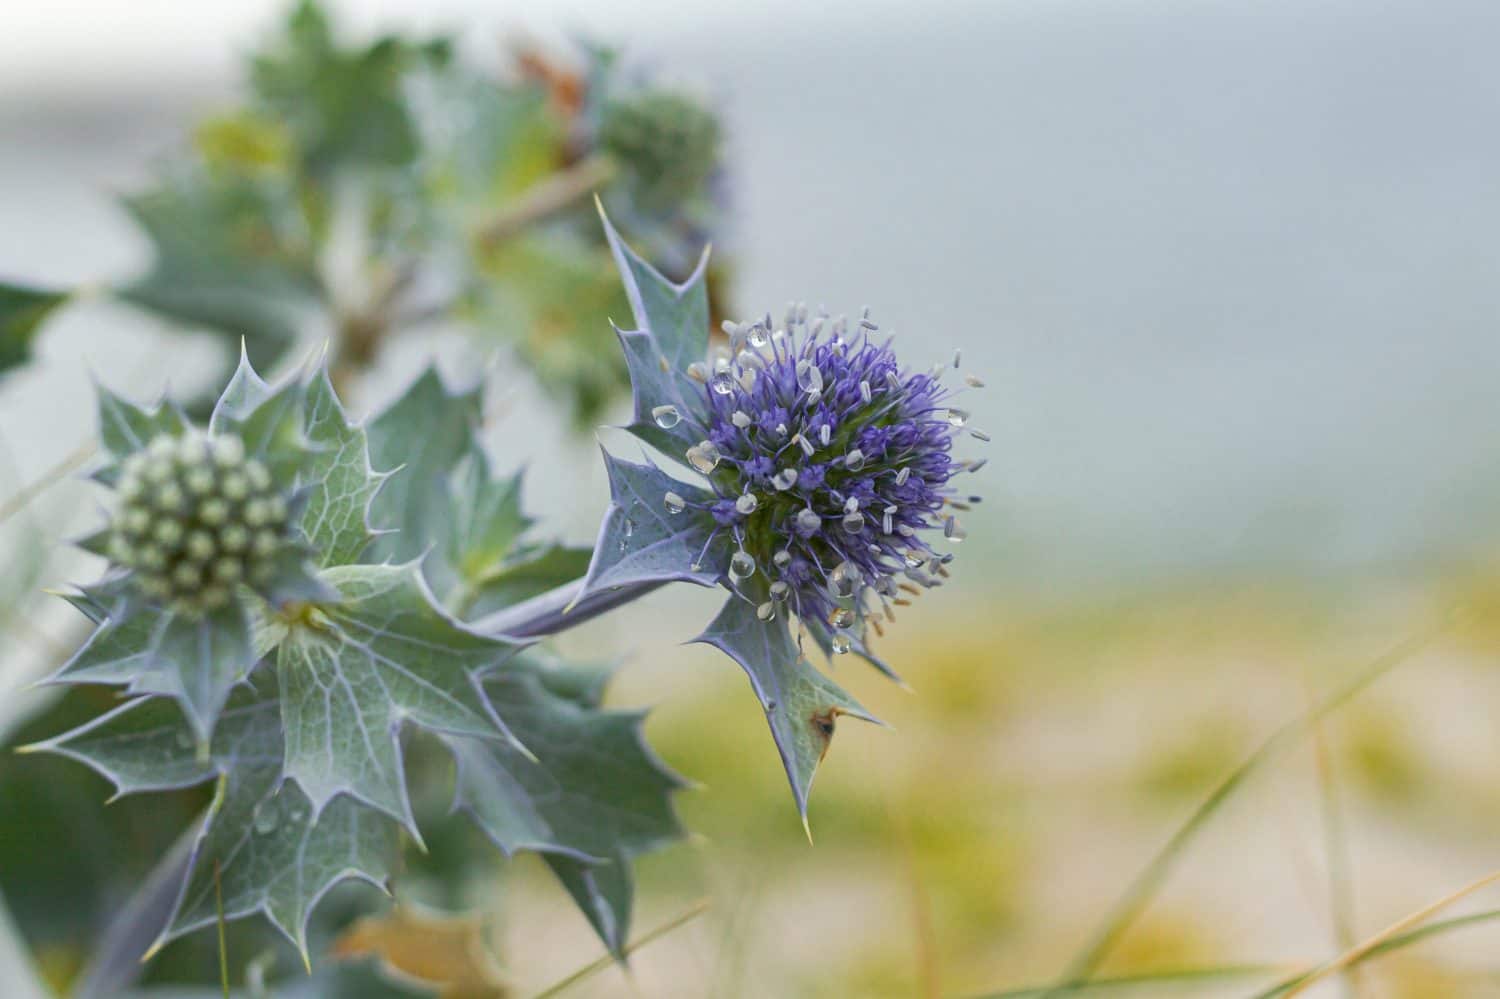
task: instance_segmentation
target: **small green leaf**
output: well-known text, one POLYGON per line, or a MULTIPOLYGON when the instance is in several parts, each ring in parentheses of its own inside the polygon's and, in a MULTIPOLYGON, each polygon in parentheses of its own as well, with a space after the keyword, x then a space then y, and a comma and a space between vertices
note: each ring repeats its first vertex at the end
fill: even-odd
POLYGON ((632 880, 629 866, 633 857, 660 848, 683 836, 671 804, 671 794, 685 785, 650 752, 641 734, 642 714, 604 711, 559 695, 544 682, 548 670, 529 666, 486 681, 485 692, 496 710, 536 758, 531 760, 507 744, 458 738, 447 739, 459 764, 456 801, 507 856, 520 849, 542 852, 611 950, 619 955, 628 934, 632 880))
POLYGON ((480 691, 481 675, 507 661, 521 645, 470 631, 435 607, 414 562, 398 566, 342 566, 326 570, 322 578, 341 592, 343 601, 321 607, 312 623, 292 628, 277 650, 287 748, 286 770, 320 811, 339 794, 346 794, 392 815, 420 839, 412 816, 400 746, 400 733, 407 722, 433 731, 501 741, 510 735, 480 691))
POLYGON ((495 570, 477 576, 466 593, 462 616, 466 619, 479 618, 541 595, 583 577, 589 568, 592 551, 553 543, 539 550, 529 551, 507 560, 495 570))
POLYGON ((793 640, 783 619, 760 621, 753 603, 733 594, 708 628, 693 641, 715 646, 742 665, 764 710, 792 788, 799 812, 806 819, 808 796, 818 766, 830 746, 838 716, 847 715, 873 722, 879 722, 843 690, 809 664, 793 640))
POLYGON ((371 561, 406 561, 421 556, 445 535, 446 503, 445 486, 448 473, 471 448, 472 433, 480 419, 480 389, 450 394, 435 369, 429 367, 398 400, 369 424, 370 458, 381 468, 398 469, 373 503, 372 522, 394 532, 377 539, 366 558, 371 561))
POLYGON ((167 402, 160 402, 152 409, 143 409, 100 385, 96 386, 100 440, 106 452, 116 459, 121 458, 142 448, 153 438, 163 434, 179 437, 189 429, 189 423, 179 408, 167 402))
POLYGON ((31 346, 43 323, 50 314, 68 299, 67 293, 41 291, 0 280, 0 374, 29 360, 31 346))
POLYGON ((366 430, 349 422, 334 391, 325 366, 318 369, 306 390, 305 436, 316 451, 304 467, 301 484, 309 490, 300 527, 317 551, 320 566, 345 565, 356 562, 375 536, 369 521, 370 505, 390 474, 378 474, 372 470, 366 430))

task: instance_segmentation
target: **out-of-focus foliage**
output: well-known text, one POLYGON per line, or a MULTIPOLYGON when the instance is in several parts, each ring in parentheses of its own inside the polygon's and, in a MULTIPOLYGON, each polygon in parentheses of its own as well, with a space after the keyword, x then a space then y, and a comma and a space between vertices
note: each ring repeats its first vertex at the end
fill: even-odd
POLYGON ((61 293, 44 291, 0 281, 0 373, 23 363, 29 358, 31 344, 41 325, 50 313, 65 301, 67 296, 61 293))
POLYGON ((371 362, 386 339, 419 325, 440 321, 467 329, 477 350, 505 349, 518 359, 550 396, 563 400, 575 426, 592 426, 626 385, 607 319, 627 312, 588 202, 595 190, 678 277, 718 227, 723 209, 717 118, 703 103, 676 91, 627 82, 612 53, 589 48, 579 70, 531 53, 510 76, 486 76, 457 57, 452 39, 382 36, 362 45, 348 43, 319 5, 305 1, 251 59, 245 102, 198 124, 192 149, 164 170, 153 188, 127 197, 124 204, 155 250, 150 270, 118 289, 125 299, 185 328, 207 330, 223 339, 228 357, 243 343, 253 363, 266 370, 299 341, 332 335, 336 382, 371 362))

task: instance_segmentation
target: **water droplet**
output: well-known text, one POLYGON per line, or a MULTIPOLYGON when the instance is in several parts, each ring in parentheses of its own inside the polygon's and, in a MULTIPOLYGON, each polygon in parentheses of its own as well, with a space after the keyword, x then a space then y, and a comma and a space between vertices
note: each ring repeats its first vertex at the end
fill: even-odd
MULTIPOLYGON (((774 553, 773 558, 773 563, 777 569, 785 569, 790 563, 792 559, 790 551, 786 549, 781 549, 774 553)), ((774 594, 775 588, 774 583, 772 588, 774 594)))
POLYGON ((967 536, 967 531, 959 522, 957 518, 949 516, 945 521, 943 534, 945 538, 950 541, 956 543, 962 542, 967 536))
POLYGON ((836 597, 845 598, 852 596, 860 583, 861 575, 859 568, 848 561, 844 561, 835 566, 829 577, 830 588, 836 597))
POLYGON ((858 472, 864 468, 866 461, 865 455, 862 450, 858 448, 854 448, 847 453, 844 460, 845 467, 852 472, 858 472))
POLYGON ((755 512, 758 506, 758 498, 752 493, 745 493, 738 497, 735 502, 735 508, 741 514, 747 516, 755 512))
POLYGON ((787 600, 790 594, 790 585, 783 580, 777 580, 770 585, 770 595, 774 600, 781 601, 787 600))
POLYGON ((772 483, 775 488, 782 491, 789 490, 795 486, 798 478, 798 471, 794 468, 787 468, 776 474, 772 479, 772 483))
POLYGON ((755 325, 749 331, 747 337, 747 341, 749 345, 757 349, 764 348, 769 342, 769 338, 766 330, 763 326, 755 325))
POLYGON ((840 631, 833 633, 830 637, 830 644, 832 652, 840 655, 849 653, 852 647, 852 639, 845 633, 840 631))
POLYGON ((865 527, 865 518, 863 514, 857 511, 852 511, 845 514, 842 520, 842 526, 845 531, 852 534, 858 533, 865 527))
POLYGON ((686 505, 685 500, 678 494, 669 490, 664 496, 664 504, 669 514, 676 515, 682 513, 686 505))
POLYGON ((897 487, 905 485, 910 476, 910 467, 904 467, 898 471, 895 481, 897 487))
POLYGON ((945 418, 947 423, 954 427, 962 427, 966 425, 970 416, 968 412, 962 409, 955 408, 951 408, 946 411, 945 418))
POLYGON ((846 628, 854 622, 855 616, 852 610, 842 607, 835 607, 829 612, 828 619, 830 624, 837 628, 846 628))
POLYGON ((252 821, 255 831, 262 835, 268 835, 275 830, 280 820, 280 804, 277 797, 273 796, 261 801, 253 810, 252 821))
POLYGON ((924 554, 920 551, 916 549, 908 549, 904 552, 903 557, 907 567, 912 569, 919 568, 923 565, 926 559, 924 554))
POLYGON ((970 387, 978 389, 985 387, 985 382, 979 376, 972 374, 966 374, 964 378, 965 383, 970 387))
POLYGON ((809 393, 821 393, 824 384, 822 373, 812 361, 804 359, 797 362, 795 369, 795 375, 797 383, 800 389, 809 393))
POLYGON ((652 409, 651 414, 656 425, 664 429, 670 429, 678 425, 683 417, 675 405, 661 405, 652 409))
POLYGON ((733 375, 727 368, 716 372, 712 377, 709 384, 714 392, 721 395, 728 395, 733 392, 735 385, 735 380, 733 375))
POLYGON ((686 457, 689 463, 696 471, 706 475, 712 472, 720 463, 721 455, 716 445, 711 440, 705 440, 686 451, 686 457))
POLYGON ((817 513, 809 508, 805 508, 798 512, 795 519, 796 526, 802 533, 811 533, 817 531, 821 526, 821 519, 817 513))
POLYGON ((857 497, 851 496, 845 501, 844 508, 845 512, 854 512, 859 510, 859 501, 857 497))
POLYGON ((756 567, 753 557, 741 548, 735 552, 730 561, 728 574, 732 580, 738 582, 748 578, 755 573, 756 567))
POLYGON ((770 621, 776 617, 776 608, 774 602, 767 601, 760 604, 756 610, 757 618, 763 622, 770 621))

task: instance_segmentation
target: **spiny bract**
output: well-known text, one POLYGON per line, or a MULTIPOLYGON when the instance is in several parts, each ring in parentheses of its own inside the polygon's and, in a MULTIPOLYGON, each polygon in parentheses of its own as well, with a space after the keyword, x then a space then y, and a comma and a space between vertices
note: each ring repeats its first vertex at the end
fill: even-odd
MULTIPOLYGON (((774 327, 769 315, 748 324, 724 323, 730 346, 710 362, 690 365, 689 376, 702 383, 708 417, 703 440, 685 451, 687 464, 709 479, 716 498, 706 504, 717 526, 737 543, 728 568, 729 585, 756 605, 759 618, 770 621, 786 605, 803 621, 820 621, 830 629, 833 652, 851 648, 850 629, 867 620, 879 631, 876 610, 888 617, 922 587, 938 586, 953 555, 937 553, 928 537, 937 531, 950 544, 964 540, 964 530, 955 515, 979 497, 960 496, 950 480, 983 462, 956 461, 950 454, 954 436, 968 423, 968 413, 949 404, 954 392, 940 382, 944 364, 920 373, 902 369, 887 341, 874 342, 878 327, 865 311, 851 333, 846 318, 810 317, 805 306, 789 307, 783 327, 774 327)), ((662 501, 673 514, 691 505, 681 495, 668 491, 662 501)), ((660 407, 652 416, 662 427, 681 418, 673 407, 660 407)), ((970 375, 969 387, 983 384, 970 375)))
POLYGON ((277 575, 276 558, 289 537, 290 507, 262 462, 248 455, 240 437, 190 432, 180 437, 162 433, 124 461, 115 493, 117 506, 111 521, 108 554, 114 563, 133 571, 136 585, 145 596, 181 613, 200 613, 228 605, 236 585, 265 586, 277 575))

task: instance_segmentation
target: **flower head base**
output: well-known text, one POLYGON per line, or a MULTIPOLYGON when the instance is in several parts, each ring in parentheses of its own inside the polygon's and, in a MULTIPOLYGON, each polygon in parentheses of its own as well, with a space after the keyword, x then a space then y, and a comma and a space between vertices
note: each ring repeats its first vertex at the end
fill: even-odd
MULTIPOLYGON (((965 536, 955 515, 978 497, 958 497, 950 479, 970 466, 951 457, 952 442, 969 417, 949 404, 954 392, 940 382, 943 365, 928 373, 904 370, 866 312, 852 328, 845 318, 813 317, 800 305, 789 308, 784 325, 776 329, 768 316, 747 324, 725 323, 729 349, 690 369, 690 376, 702 383, 708 417, 704 440, 688 449, 684 459, 708 479, 717 498, 708 503, 714 521, 737 544, 726 574, 732 588, 755 603, 762 621, 787 611, 827 632, 833 652, 846 652, 866 621, 880 632, 879 616, 893 618, 893 609, 924 588, 939 585, 953 556, 935 551, 937 537, 954 544, 965 536)), ((663 499, 669 511, 681 507, 676 494, 663 499)))
POLYGON ((144 596, 182 614, 202 614, 230 604, 236 586, 267 587, 278 573, 278 559, 289 540, 291 510, 264 464, 248 454, 239 436, 190 433, 180 436, 161 434, 124 460, 116 489, 117 506, 110 524, 107 552, 113 562, 132 571, 135 584, 144 596))

